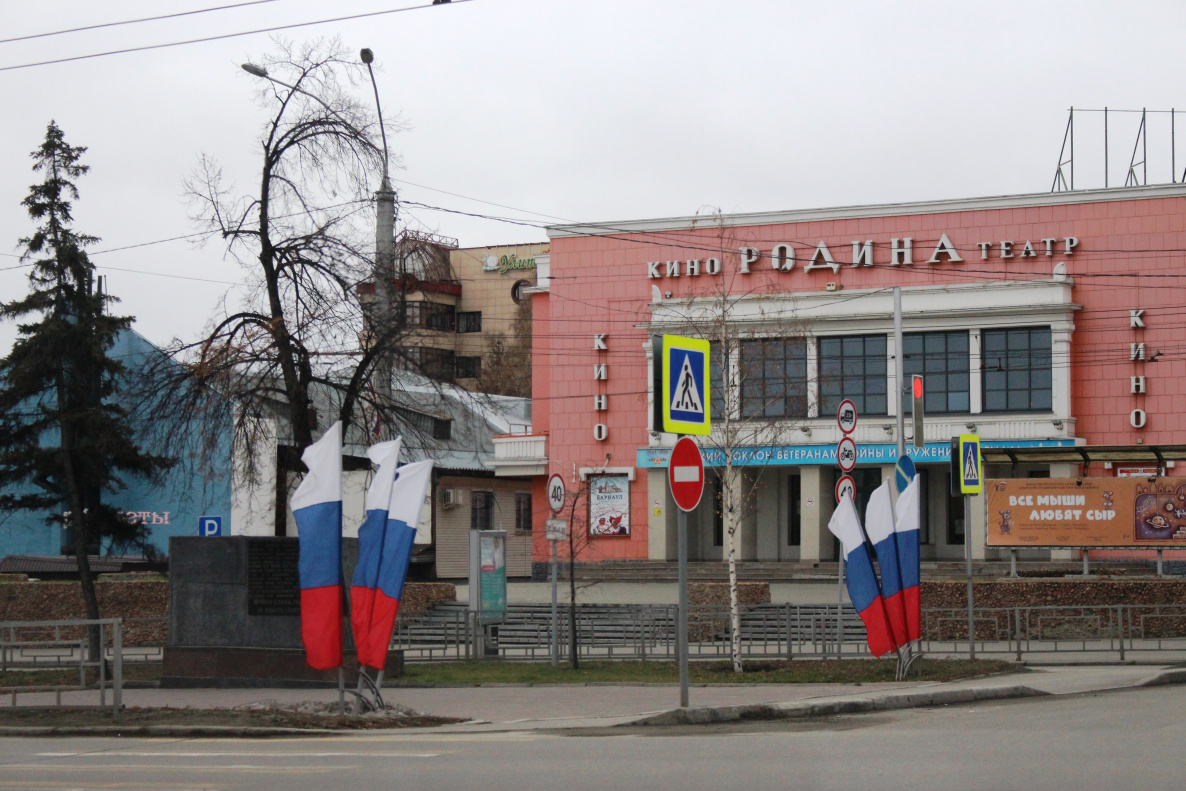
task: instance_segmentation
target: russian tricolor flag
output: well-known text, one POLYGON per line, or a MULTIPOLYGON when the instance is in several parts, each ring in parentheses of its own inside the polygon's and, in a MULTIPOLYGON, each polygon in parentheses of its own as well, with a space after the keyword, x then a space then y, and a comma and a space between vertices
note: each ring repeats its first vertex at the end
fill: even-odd
POLYGON ((896 509, 895 539, 896 543, 903 605, 906 615, 908 640, 918 640, 921 636, 920 572, 920 475, 915 475, 904 491, 899 494, 896 509))
POLYGON ((341 568, 342 499, 342 431, 340 422, 335 422, 319 440, 305 449, 301 458, 309 471, 290 500, 297 524, 299 543, 299 572, 301 592, 301 630, 309 667, 322 670, 338 667, 342 665, 342 622, 343 582, 341 568))
POLYGON ((873 545, 880 569, 880 589, 897 648, 909 642, 906 610, 900 572, 900 565, 895 528, 894 513, 889 480, 885 480, 871 495, 866 508, 865 523, 866 534, 873 545))
POLYGON ((841 542, 847 564, 847 585, 851 601, 866 627, 868 644, 871 652, 877 658, 895 650, 896 644, 870 557, 865 544, 865 539, 856 509, 850 497, 842 497, 828 524, 829 529, 841 542))
POLYGON ((367 517, 359 532, 359 558, 351 588, 352 623, 359 664, 376 669, 383 669, 412 552, 416 529, 431 476, 433 461, 418 462, 395 469, 398 452, 398 443, 383 443, 367 452, 380 466, 367 496, 367 517), (389 448, 373 456, 372 450, 396 444, 393 454, 389 448), (383 504, 383 486, 387 492, 387 501, 383 504))

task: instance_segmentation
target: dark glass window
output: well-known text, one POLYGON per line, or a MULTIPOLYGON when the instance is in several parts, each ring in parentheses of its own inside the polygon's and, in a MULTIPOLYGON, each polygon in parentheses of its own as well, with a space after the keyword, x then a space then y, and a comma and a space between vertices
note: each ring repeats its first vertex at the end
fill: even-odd
POLYGON ((820 416, 830 416, 835 414, 841 402, 847 398, 853 401, 860 415, 884 415, 888 413, 887 386, 886 335, 881 335, 821 338, 819 342, 819 362, 820 416))
POLYGON ((486 491, 471 491, 471 530, 487 530, 492 529, 494 508, 494 493, 486 491))
POLYGON ((455 327, 456 314, 454 305, 425 301, 410 301, 405 303, 404 309, 405 315, 405 323, 407 327, 453 332, 455 327))
POLYGON ((522 492, 515 494, 516 516, 516 531, 520 533, 530 533, 532 530, 532 498, 530 493, 522 492))
POLYGON ((481 357, 462 357, 460 356, 455 358, 456 366, 456 378, 479 378, 481 375, 481 357))
POLYGON ((969 387, 969 334, 965 331, 905 335, 903 339, 904 351, 904 370, 907 386, 903 394, 903 414, 909 415, 912 410, 912 395, 908 389, 912 374, 924 375, 924 411, 929 414, 950 413, 966 413, 970 411, 969 387))
POLYGON ((482 315, 481 311, 468 311, 456 313, 456 333, 463 333, 482 332, 482 315))
POLYGON ((788 477, 788 546, 797 546, 801 545, 801 522, 802 512, 801 489, 801 478, 797 475, 788 477))
POLYGON ((1025 411, 1048 411, 1052 409, 1052 366, 1051 333, 1049 327, 983 331, 983 370, 984 412, 1025 411))
POLYGON ((770 418, 807 417, 806 381, 807 377, 806 342, 804 338, 768 338, 742 341, 740 345, 740 360, 741 418, 764 417, 770 418))
POLYGON ((418 371, 431 378, 442 380, 451 380, 455 375, 456 365, 454 352, 450 350, 427 347, 411 347, 403 350, 403 356, 400 361, 403 367, 418 371))
POLYGON ((712 485, 713 531, 713 547, 724 547, 723 503, 723 480, 718 476, 714 476, 711 480, 712 485))

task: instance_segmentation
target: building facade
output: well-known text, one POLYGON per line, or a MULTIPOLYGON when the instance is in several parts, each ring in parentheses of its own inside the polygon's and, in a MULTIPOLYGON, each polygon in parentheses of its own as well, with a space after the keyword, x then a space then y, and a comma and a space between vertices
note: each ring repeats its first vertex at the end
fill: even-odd
MULTIPOLYGON (((721 486, 736 486, 742 504, 738 555, 742 560, 819 562, 836 558, 836 545, 826 526, 835 502, 837 405, 850 398, 858 407, 858 502, 892 472, 897 454, 896 420, 903 383, 895 380, 895 357, 901 353, 906 375, 923 374, 926 387, 925 448, 909 449, 924 479, 923 557, 935 559, 963 557, 964 531, 970 531, 974 558, 996 557, 985 545, 983 498, 965 515, 962 500, 949 496, 948 439, 962 433, 978 433, 989 448, 1170 445, 1186 440, 1186 419, 1178 408, 1186 364, 1179 342, 1186 235, 1186 185, 1169 185, 907 204, 553 227, 533 297, 533 431, 529 435, 496 439, 496 467, 509 473, 534 474, 535 561, 546 561, 544 477, 559 472, 573 491, 583 491, 581 561, 675 559, 676 513, 667 491, 665 461, 676 436, 657 432, 651 422, 652 334, 694 335, 714 341, 711 393, 714 432, 701 443, 711 471, 704 499, 689 521, 692 560, 722 558, 721 486), (892 287, 902 288, 904 348, 894 345, 892 287), (732 480, 719 477, 727 453, 739 472, 732 480)), ((1108 463, 1027 463, 1022 453, 1016 463, 988 468, 989 477, 1106 476, 1139 472, 1108 463)), ((1070 558, 1070 550, 1029 550, 1031 558, 1070 558)))

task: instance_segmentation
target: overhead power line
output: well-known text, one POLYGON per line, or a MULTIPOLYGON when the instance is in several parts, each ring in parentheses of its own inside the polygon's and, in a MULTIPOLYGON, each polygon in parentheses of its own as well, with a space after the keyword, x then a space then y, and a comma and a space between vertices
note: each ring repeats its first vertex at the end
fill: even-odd
POLYGON ((277 31, 388 15, 408 11, 430 8, 436 5, 455 5, 473 0, 452 0, 451 4, 427 3, 420 5, 375 11, 305 22, 274 26, 251 30, 158 44, 146 45, 96 53, 0 67, 0 72, 16 70, 136 52, 147 51, 227 39, 277 31))
POLYGON ((16 42, 112 27, 176 18, 273 2, 277 0, 246 0, 248 1, 219 6, 142 18, 103 23, 62 30, 27 35, 4 39, 0 39, 0 44, 16 42))

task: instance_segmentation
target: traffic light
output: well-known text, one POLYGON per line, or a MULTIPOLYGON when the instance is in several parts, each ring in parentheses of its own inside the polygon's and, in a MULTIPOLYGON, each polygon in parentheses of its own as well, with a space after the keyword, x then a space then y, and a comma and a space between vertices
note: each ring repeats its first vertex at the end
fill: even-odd
POLYGON ((914 374, 912 384, 912 409, 913 431, 913 446, 920 449, 925 447, 924 426, 924 393, 923 376, 914 374))

